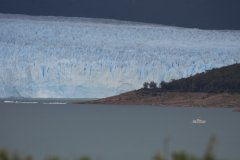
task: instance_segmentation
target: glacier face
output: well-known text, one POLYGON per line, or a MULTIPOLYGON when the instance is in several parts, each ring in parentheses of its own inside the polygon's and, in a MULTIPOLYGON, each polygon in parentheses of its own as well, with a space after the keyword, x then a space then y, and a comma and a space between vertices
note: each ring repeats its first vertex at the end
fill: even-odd
POLYGON ((135 23, 107 20, 80 18, 48 17, 35 17, 19 15, 12 15, 0 14, 0 97, 24 97, 47 98, 97 98, 109 96, 121 93, 130 90, 136 89, 141 87, 143 82, 152 80, 159 82, 163 80, 167 81, 184 77, 213 68, 240 62, 240 31, 223 31, 190 29, 157 25, 135 23))

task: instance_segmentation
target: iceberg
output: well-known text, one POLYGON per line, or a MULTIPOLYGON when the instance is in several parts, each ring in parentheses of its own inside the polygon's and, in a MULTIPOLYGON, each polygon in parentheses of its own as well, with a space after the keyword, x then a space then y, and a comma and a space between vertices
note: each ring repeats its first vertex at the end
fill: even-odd
POLYGON ((21 97, 44 98, 101 98, 140 88, 145 81, 154 81, 159 82, 185 77, 214 68, 228 65, 240 62, 240 31, 228 30, 203 30, 151 24, 138 23, 101 19, 79 18, 51 17, 43 17, 19 15, 0 14, 0 97, 21 97))
POLYGON ((197 120, 192 120, 192 123, 195 124, 205 124, 206 122, 206 120, 196 119, 197 120))

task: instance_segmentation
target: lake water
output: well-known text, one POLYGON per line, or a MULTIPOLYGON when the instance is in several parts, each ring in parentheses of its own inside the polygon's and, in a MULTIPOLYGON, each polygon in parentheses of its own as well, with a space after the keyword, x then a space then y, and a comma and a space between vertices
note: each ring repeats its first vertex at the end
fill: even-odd
POLYGON ((22 154, 31 154, 38 160, 43 159, 48 155, 58 155, 65 159, 76 159, 82 155, 90 155, 93 160, 151 160, 154 154, 159 151, 164 151, 164 139, 168 138, 169 152, 179 151, 183 150, 196 155, 202 155, 205 151, 210 136, 215 135, 217 138, 217 144, 215 150, 215 155, 221 159, 232 160, 240 160, 240 112, 232 112, 232 109, 223 109, 185 108, 146 106, 122 105, 92 105, 60 104, 42 104, 16 103, 6 102, 0 104, 0 148, 4 148, 14 152, 16 151, 22 154), (200 118, 206 120, 207 124, 193 124, 192 119, 200 118))

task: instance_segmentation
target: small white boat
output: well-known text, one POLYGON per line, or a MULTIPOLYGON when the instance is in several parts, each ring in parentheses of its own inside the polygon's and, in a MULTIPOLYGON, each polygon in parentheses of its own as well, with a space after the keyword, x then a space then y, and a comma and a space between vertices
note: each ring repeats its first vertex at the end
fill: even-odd
POLYGON ((202 120, 198 118, 199 119, 192 120, 192 123, 195 124, 205 124, 206 122, 206 120, 202 120))

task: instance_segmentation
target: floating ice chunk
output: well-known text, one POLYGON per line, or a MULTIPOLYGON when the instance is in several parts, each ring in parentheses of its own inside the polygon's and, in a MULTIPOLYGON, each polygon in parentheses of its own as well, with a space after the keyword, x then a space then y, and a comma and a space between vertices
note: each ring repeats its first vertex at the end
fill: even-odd
POLYGON ((192 120, 192 123, 195 124, 205 124, 206 122, 206 120, 196 119, 197 120, 192 120))

